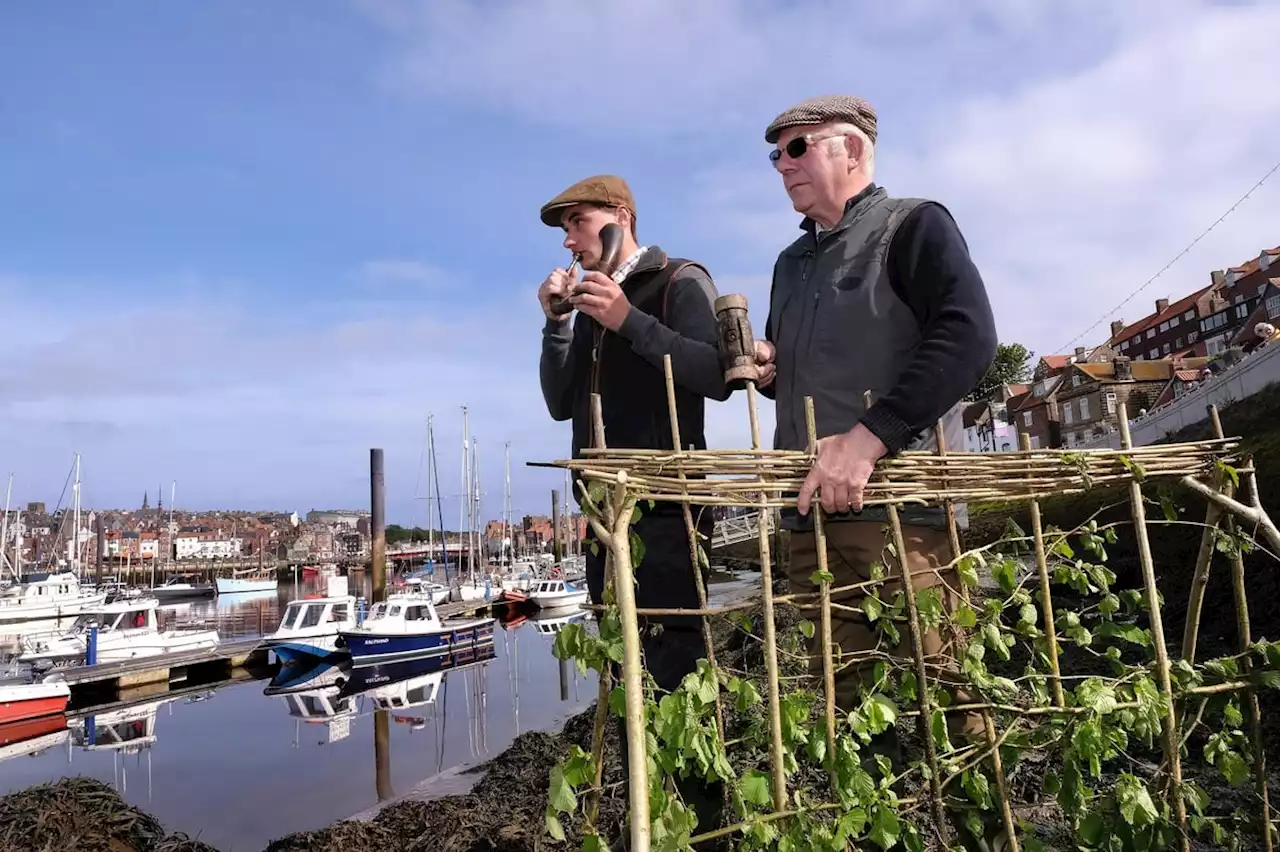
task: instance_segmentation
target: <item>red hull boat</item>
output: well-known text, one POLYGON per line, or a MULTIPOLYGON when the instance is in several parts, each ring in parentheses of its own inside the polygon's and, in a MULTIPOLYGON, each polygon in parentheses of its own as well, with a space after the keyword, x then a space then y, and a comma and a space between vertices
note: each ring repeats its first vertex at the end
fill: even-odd
POLYGON ((59 714, 65 711, 70 695, 69 685, 62 681, 53 681, 29 684, 25 683, 0 684, 0 725, 59 714))

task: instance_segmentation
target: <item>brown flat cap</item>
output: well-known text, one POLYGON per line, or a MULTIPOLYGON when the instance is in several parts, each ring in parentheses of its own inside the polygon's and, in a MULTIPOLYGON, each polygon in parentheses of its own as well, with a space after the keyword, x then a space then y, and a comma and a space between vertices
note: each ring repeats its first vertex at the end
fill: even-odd
POLYGON ((584 203, 626 207, 634 216, 636 212, 634 198, 628 185, 622 178, 614 175, 596 175, 579 181, 542 206, 540 213, 541 219, 547 226, 560 227, 562 211, 566 208, 577 204, 584 203))
POLYGON ((852 124, 864 132, 872 142, 876 142, 876 114, 874 108, 866 101, 859 97, 848 95, 825 95, 806 100, 782 112, 768 126, 765 133, 765 141, 771 144, 776 143, 782 131, 795 126, 812 125, 830 122, 843 122, 852 124))

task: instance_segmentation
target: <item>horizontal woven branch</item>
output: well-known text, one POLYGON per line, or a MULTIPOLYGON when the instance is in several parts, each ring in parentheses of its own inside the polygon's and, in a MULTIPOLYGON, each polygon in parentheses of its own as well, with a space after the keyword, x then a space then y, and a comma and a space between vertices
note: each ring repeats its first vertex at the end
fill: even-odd
MULTIPOLYGON (((1029 500, 1130 482, 1138 475, 1145 480, 1200 478, 1210 473, 1218 462, 1231 463, 1239 442, 1234 439, 1148 446, 1125 450, 1054 450, 1000 453, 952 453, 941 455, 926 451, 908 451, 879 462, 864 495, 864 505, 939 505, 945 501, 1029 500)), ((814 462, 814 454, 800 451, 707 450, 678 452, 655 450, 612 449, 587 451, 586 458, 557 461, 547 466, 572 469, 589 482, 616 483, 621 475, 641 499, 685 501, 705 505, 792 505, 814 462)))

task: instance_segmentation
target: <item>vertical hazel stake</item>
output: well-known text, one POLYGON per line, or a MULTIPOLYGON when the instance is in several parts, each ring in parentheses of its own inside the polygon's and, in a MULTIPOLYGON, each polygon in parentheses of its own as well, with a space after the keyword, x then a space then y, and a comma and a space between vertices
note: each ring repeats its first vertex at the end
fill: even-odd
MULTIPOLYGON (((1207 507, 1189 598, 1181 651, 1182 659, 1194 663, 1204 597, 1207 587, 1214 550, 1215 534, 1222 516, 1222 507, 1209 500, 1207 507)), ((1217 406, 1210 404, 1207 409, 1215 437, 1222 439, 1223 432, 1217 406)), ((1211 487, 1229 494, 1230 486, 1221 471, 1215 471, 1211 487)))
MULTIPOLYGON (((691 562, 700 608, 706 610, 708 605, 705 584, 702 574, 698 533, 694 523, 686 489, 682 506, 689 544, 691 562)), ((675 386, 670 353, 663 356, 673 449, 680 457, 682 445, 675 396, 675 386)), ((709 616, 704 613, 700 619, 708 663, 718 672, 709 616)), ((715 710, 718 735, 723 742, 725 728, 718 683, 715 710)), ((681 482, 687 481, 683 465, 678 465, 678 477, 681 482)))
MULTIPOLYGON (((769 521, 770 511, 768 494, 761 491, 758 530, 762 588, 763 625, 770 735, 770 754, 773 808, 780 812, 786 808, 786 783, 782 739, 775 618, 771 558, 769 542, 769 521)), ((737 294, 728 294, 717 298, 714 307, 717 318, 719 350, 727 384, 731 388, 746 386, 753 451, 761 449, 755 393, 754 343, 747 312, 747 298, 737 294)))
MULTIPOLYGON (((1035 555, 1040 587, 1040 600, 1051 673, 1051 684, 1054 707, 1061 709, 1065 707, 1065 701, 1058 657, 1058 644, 1043 531, 1042 521, 1038 499, 1033 498, 1030 502, 1030 509, 1035 555)), ((1031 453, 1030 438, 1026 432, 1019 432, 1020 449, 1024 453, 1031 453)))
MULTIPOLYGON (((827 753, 834 761, 835 749, 835 725, 836 713, 834 671, 830 582, 825 578, 829 574, 828 565, 827 542, 825 531, 825 514, 819 502, 811 506, 813 517, 817 570, 823 576, 820 587, 820 640, 825 702, 827 753)), ((806 396, 804 400, 809 453, 816 457, 817 445, 816 421, 812 397, 806 396)), ((836 785, 836 774, 834 764, 830 772, 832 785, 836 785)))
MULTIPOLYGON (((1165 639, 1157 587, 1146 524, 1145 509, 1140 483, 1135 475, 1129 485, 1132 518, 1136 535, 1157 664, 1158 684, 1164 706, 1164 740, 1165 758, 1170 768, 1172 801, 1180 832, 1180 848, 1185 852, 1190 850, 1185 802, 1183 796, 1178 725, 1173 702, 1169 659, 1165 639)), ((1121 450, 1133 449, 1126 403, 1120 402, 1117 411, 1121 437, 1121 450)))
MULTIPOLYGON (((986 741, 991 753, 992 768, 1000 801, 1002 821, 1010 852, 1020 852, 1021 848, 1016 832, 1016 826, 1011 809, 1009 792, 992 712, 985 708, 982 713, 986 741)), ((943 502, 949 540, 952 564, 957 563, 961 556, 962 551, 954 502, 948 497, 943 502)), ((938 457, 945 459, 947 452, 947 445, 943 423, 939 419, 934 428, 936 450, 938 457)), ((953 623, 952 628, 954 646, 958 655, 965 631, 953 623)), ((959 581, 961 599, 967 606, 970 602, 969 588, 959 581)), ((944 493, 949 491, 945 464, 943 475, 944 493)))
POLYGON ((628 490, 626 471, 618 471, 613 496, 613 523, 610 546, 613 564, 614 590, 618 604, 624 643, 622 671, 625 705, 626 744, 628 756, 628 789, 630 809, 630 849, 634 852, 650 852, 650 805, 647 784, 646 732, 639 625, 635 599, 635 584, 630 546, 629 526, 637 498, 628 490))
POLYGON ((933 702, 928 682, 921 627, 912 576, 906 555, 906 545, 896 503, 887 503, 886 507, 896 559, 899 567, 909 618, 909 629, 915 661, 916 674, 919 686, 918 695, 920 735, 924 744, 931 791, 931 806, 937 835, 945 847, 948 841, 947 824, 943 807, 943 796, 941 788, 941 775, 931 731, 931 723, 933 702))
MULTIPOLYGON (((1255 686, 1250 685, 1243 693, 1249 709, 1255 783, 1261 803, 1264 852, 1272 852, 1271 820, 1260 708, 1255 686)), ((1245 588, 1245 572, 1242 552, 1236 547, 1232 559, 1232 583, 1236 610, 1238 637, 1242 654, 1246 653, 1251 642, 1251 630, 1248 601, 1245 588)), ((1241 670, 1244 680, 1249 680, 1251 661, 1246 655, 1241 661, 1241 670)), ((1226 522, 1228 534, 1235 534, 1235 517, 1227 517, 1226 522)), ((1248 459, 1247 466, 1252 468, 1252 460, 1248 459)), ((1220 424, 1216 424, 1220 433, 1220 424)))
MULTIPOLYGON (((594 827, 598 818, 599 803, 603 779, 605 730, 609 711, 609 700, 612 689, 612 671, 607 665, 599 675, 596 711, 593 729, 592 750, 595 772, 594 784, 588 796, 586 815, 588 824, 594 827)), ((601 401, 600 394, 591 394, 592 446, 599 449, 605 449, 601 401)), ((607 505, 599 507, 604 516, 600 518, 591 517, 590 522, 601 544, 609 548, 612 537, 608 531, 612 529, 613 519, 607 505)), ((612 553, 611 549, 606 554, 603 588, 603 602, 608 604, 612 598, 612 553)), ((584 483, 579 481, 578 486, 585 504, 588 494, 584 483)))

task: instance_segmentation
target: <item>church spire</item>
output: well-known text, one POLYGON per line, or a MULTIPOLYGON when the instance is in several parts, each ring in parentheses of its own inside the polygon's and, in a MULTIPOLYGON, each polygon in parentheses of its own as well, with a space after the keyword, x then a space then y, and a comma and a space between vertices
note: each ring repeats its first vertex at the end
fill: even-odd
POLYGON ((149 508, 149 493, 144 490, 144 499, 142 505, 142 511, 147 511, 149 508))

